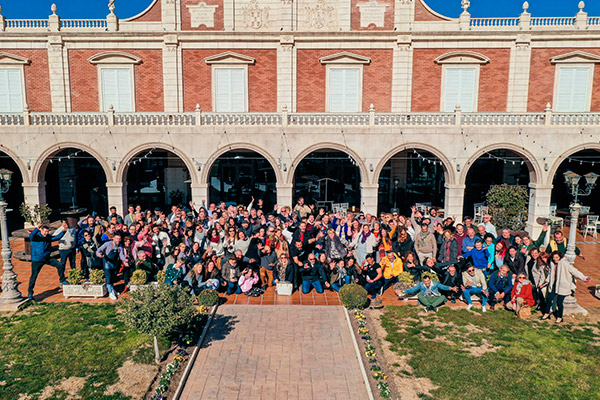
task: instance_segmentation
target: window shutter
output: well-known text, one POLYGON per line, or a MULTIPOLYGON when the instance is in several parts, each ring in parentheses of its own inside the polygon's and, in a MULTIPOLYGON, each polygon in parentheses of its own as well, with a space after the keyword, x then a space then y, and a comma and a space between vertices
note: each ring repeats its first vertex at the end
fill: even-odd
POLYGON ((102 80, 103 102, 104 111, 107 111, 112 104, 116 112, 132 112, 134 108, 133 105, 133 96, 131 88, 131 70, 123 68, 102 68, 102 80))
POLYGON ((234 68, 228 69, 218 68, 215 75, 216 79, 215 90, 216 90, 215 99, 216 112, 246 112, 246 73, 245 69, 239 68, 234 68))
POLYGON ((443 112, 454 112, 456 105, 460 105, 462 112, 473 112, 475 109, 475 93, 477 85, 476 78, 476 68, 447 68, 446 70, 445 82, 444 103, 443 112))
POLYGON ((116 110, 120 112, 133 112, 134 109, 133 104, 133 99, 131 87, 131 69, 117 69, 117 80, 118 92, 117 90, 118 98, 118 105, 116 110))
POLYGON ((17 69, 4 69, 0 71, 0 112, 22 112, 24 107, 23 103, 22 82, 21 71, 17 69))
POLYGON ((589 86, 590 72, 590 68, 565 67, 561 67, 559 71, 557 99, 556 100, 556 111, 563 112, 583 112, 587 111, 587 103, 589 86))
POLYGON ((329 112, 359 112, 361 108, 360 101, 360 69, 356 68, 331 68, 329 71, 329 112))

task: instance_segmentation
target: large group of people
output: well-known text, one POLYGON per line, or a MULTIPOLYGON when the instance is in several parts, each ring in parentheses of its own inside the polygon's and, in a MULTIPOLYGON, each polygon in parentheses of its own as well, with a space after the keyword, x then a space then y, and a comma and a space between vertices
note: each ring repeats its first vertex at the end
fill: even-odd
POLYGON ((378 216, 360 212, 334 212, 308 204, 300 197, 296 205, 266 209, 260 199, 245 206, 224 203, 173 205, 167 214, 159 208, 144 211, 140 205, 130 205, 124 218, 111 207, 109 216, 89 215, 71 227, 66 219, 51 235, 48 226, 40 226, 31 232, 32 273, 29 285, 29 297, 33 298, 35 282, 40 269, 47 263, 58 269, 60 284, 66 284, 65 271, 67 263, 74 269, 79 252, 80 267, 87 278, 91 269, 104 269, 110 299, 117 299, 119 294, 114 284, 122 279, 127 290, 134 270, 144 270, 148 281, 156 280, 158 271, 165 271, 165 283, 184 286, 196 294, 208 287, 225 293, 258 296, 268 287, 285 283, 304 293, 340 290, 345 284, 356 283, 366 288, 372 304, 378 305, 382 292, 396 284, 401 273, 409 272, 416 286, 396 293, 401 296, 416 294, 427 311, 435 310, 447 301, 454 303, 462 299, 471 309, 473 296, 479 296, 483 311, 501 306, 517 312, 524 307, 538 306, 547 319, 552 310, 558 323, 562 322, 563 302, 574 287, 574 278, 588 279, 563 258, 567 247, 562 231, 556 230, 545 249, 541 250, 549 228, 546 224, 536 240, 527 235, 517 235, 507 228, 497 229, 486 214, 476 226, 468 216, 459 222, 450 217, 442 217, 436 208, 420 212, 413 206, 406 217, 396 209, 378 216), (58 240, 60 261, 51 257, 51 243, 58 240))

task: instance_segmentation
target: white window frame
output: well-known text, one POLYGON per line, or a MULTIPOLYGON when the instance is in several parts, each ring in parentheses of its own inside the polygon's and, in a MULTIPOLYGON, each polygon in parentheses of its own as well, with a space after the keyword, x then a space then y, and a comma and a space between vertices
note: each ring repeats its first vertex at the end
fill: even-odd
POLYGON ((0 64, 0 70, 17 70, 20 74, 21 86, 22 106, 22 110, 18 111, 13 112, 23 112, 27 106, 26 91, 25 80, 24 69, 24 65, 0 64))
MULTIPOLYGON (((225 70, 238 69, 244 71, 244 108, 242 112, 248 112, 249 108, 249 93, 248 70, 248 64, 239 65, 239 63, 235 64, 227 64, 216 64, 212 65, 212 96, 213 112, 220 112, 217 109, 217 81, 216 77, 218 69, 225 70)), ((228 111, 220 111, 224 113, 228 113, 228 111)))
MULTIPOLYGON (((471 112, 478 112, 478 100, 480 81, 480 64, 464 64, 456 65, 444 64, 442 67, 442 86, 441 90, 440 107, 440 112, 446 112, 445 102, 446 86, 447 71, 450 69, 475 69, 475 85, 473 97, 474 104, 473 105, 473 109, 471 112)), ((458 104, 455 104, 451 106, 452 113, 458 104)))
POLYGON ((326 112, 330 112, 330 73, 332 69, 358 69, 359 71, 358 101, 358 110, 354 111, 341 111, 344 113, 357 113, 362 112, 363 104, 362 105, 363 97, 363 64, 328 64, 326 74, 326 112))
MULTIPOLYGON (((98 78, 99 86, 99 96, 100 112, 104 112, 107 111, 111 104, 104 106, 104 96, 103 87, 102 70, 107 69, 120 69, 129 70, 130 76, 131 92, 132 100, 132 110, 126 112, 136 112, 135 74, 134 68, 133 64, 126 65, 122 64, 101 64, 97 69, 98 78)), ((116 112, 124 112, 122 111, 117 111, 115 104, 114 106, 116 112)))
POLYGON ((563 68, 575 68, 588 69, 589 73, 586 102, 585 108, 584 112, 590 112, 591 107, 593 84, 594 75, 595 63, 569 63, 565 62, 556 65, 555 72, 553 94, 553 99, 552 103, 554 108, 554 111, 559 112, 571 113, 572 112, 581 112, 583 111, 558 111, 558 98, 559 86, 560 70, 563 68))

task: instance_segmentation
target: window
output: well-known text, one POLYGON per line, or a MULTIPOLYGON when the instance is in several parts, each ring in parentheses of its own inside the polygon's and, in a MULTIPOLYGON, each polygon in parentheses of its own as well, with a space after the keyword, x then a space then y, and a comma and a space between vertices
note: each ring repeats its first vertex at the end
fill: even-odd
POLYGON ((22 112, 24 108, 22 69, 20 68, 0 68, 0 112, 22 112))
POLYGON ((320 58, 320 62, 327 67, 326 109, 330 112, 358 112, 362 111, 363 66, 371 62, 370 58, 360 55, 347 52, 342 52, 336 54, 320 58))
POLYGON ((214 68, 215 92, 215 112, 247 112, 246 73, 246 68, 214 68))
POLYGON ((458 104, 463 112, 474 112, 477 108, 478 68, 470 67, 444 67, 444 87, 442 96, 443 100, 442 110, 445 112, 453 112, 458 104))
POLYGON ((100 69, 101 73, 102 101, 102 107, 104 111, 109 110, 111 104, 116 112, 134 112, 132 76, 132 72, 131 68, 112 68, 104 67, 100 69))
POLYGON ((592 68, 588 66, 577 67, 573 66, 560 66, 558 69, 558 84, 556 85, 555 104, 555 111, 562 112, 584 112, 589 111, 590 106, 591 82, 592 68))
POLYGON ((361 72, 359 68, 339 68, 333 67, 329 69, 329 112, 361 112, 361 107, 360 99, 361 95, 361 72))

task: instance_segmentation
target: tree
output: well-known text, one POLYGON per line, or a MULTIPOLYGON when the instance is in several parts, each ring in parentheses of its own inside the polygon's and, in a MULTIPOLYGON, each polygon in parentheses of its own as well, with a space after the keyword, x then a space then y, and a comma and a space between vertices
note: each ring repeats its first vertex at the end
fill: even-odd
POLYGON ((179 327, 189 324, 197 314, 197 310, 193 305, 193 301, 190 295, 180 286, 160 285, 148 285, 140 287, 137 291, 130 292, 129 298, 124 299, 118 307, 120 320, 124 322, 126 326, 141 333, 153 336, 155 359, 156 363, 160 363, 160 352, 158 346, 158 336, 169 336, 179 327))
POLYGON ((502 185, 492 186, 486 196, 489 212, 492 219, 492 223, 498 228, 508 228, 514 230, 520 230, 524 228, 527 220, 527 215, 529 199, 528 189, 523 186, 503 184, 502 185))

